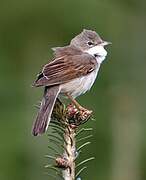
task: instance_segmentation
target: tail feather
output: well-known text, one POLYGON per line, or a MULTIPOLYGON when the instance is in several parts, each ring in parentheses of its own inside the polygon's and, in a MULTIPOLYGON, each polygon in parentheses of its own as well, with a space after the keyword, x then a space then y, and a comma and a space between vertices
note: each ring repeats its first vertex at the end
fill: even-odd
POLYGON ((40 109, 37 116, 36 120, 33 127, 32 134, 35 136, 39 135, 37 134, 42 134, 47 130, 50 120, 53 108, 57 97, 60 91, 60 90, 59 86, 53 86, 51 87, 46 87, 45 90, 43 99, 41 103, 40 109))

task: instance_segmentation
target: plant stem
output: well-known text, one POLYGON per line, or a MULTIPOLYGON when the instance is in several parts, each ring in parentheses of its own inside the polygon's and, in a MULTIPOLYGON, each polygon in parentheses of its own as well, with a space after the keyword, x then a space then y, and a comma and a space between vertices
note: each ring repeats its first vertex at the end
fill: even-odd
MULTIPOLYGON (((90 119, 91 113, 93 111, 90 111, 86 109, 83 110, 85 111, 79 111, 75 106, 71 104, 66 107, 63 105, 61 101, 57 101, 54 108, 53 112, 53 116, 57 121, 54 125, 53 120, 51 125, 54 131, 55 128, 55 132, 59 134, 57 135, 62 137, 63 138, 59 138, 58 140, 56 135, 51 135, 54 136, 55 140, 53 142, 51 137, 51 141, 56 144, 59 140, 60 139, 60 141, 64 141, 62 146, 64 150, 63 154, 61 153, 55 160, 55 167, 56 167, 62 171, 62 176, 64 180, 75 180, 76 176, 77 176, 82 172, 85 167, 81 168, 77 173, 75 172, 76 166, 75 161, 77 157, 78 152, 77 151, 76 143, 78 142, 76 139, 78 134, 83 131, 88 131, 93 129, 89 128, 83 128, 78 132, 77 131, 80 125, 84 123, 89 119, 90 119)), ((90 142, 84 142, 81 146, 80 144, 79 150, 88 144, 90 144, 90 142)), ((92 136, 90 135, 83 137, 78 140, 81 141, 90 137, 92 136)), ((90 160, 90 158, 83 161, 79 165, 90 160)), ((49 158, 54 158, 54 156, 49 156, 49 158)))
POLYGON ((63 170, 63 174, 64 180, 75 180, 75 166, 76 150, 76 142, 75 135, 76 135, 75 131, 76 129, 71 126, 67 126, 65 129, 64 137, 65 141, 65 142, 64 146, 65 144, 64 158, 66 158, 68 162, 69 166, 67 169, 63 170))

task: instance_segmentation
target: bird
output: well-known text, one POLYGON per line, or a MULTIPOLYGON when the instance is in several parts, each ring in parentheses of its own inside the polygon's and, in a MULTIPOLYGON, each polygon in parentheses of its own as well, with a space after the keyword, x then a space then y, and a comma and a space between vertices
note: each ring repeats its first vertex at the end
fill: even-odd
POLYGON ((85 110, 75 99, 79 96, 85 93, 90 90, 90 89, 94 83, 98 73, 100 66, 107 56, 107 52, 104 47, 109 44, 111 44, 110 42, 102 40, 99 35, 95 31, 91 30, 83 29, 83 31, 77 35, 71 40, 69 45, 62 47, 58 47, 52 48, 53 52, 53 57, 51 61, 44 65, 40 73, 38 74, 36 79, 33 84, 34 87, 40 87, 40 86, 44 87, 44 92, 40 107, 35 121, 33 125, 32 134, 35 136, 45 133, 49 125, 51 118, 52 111, 56 101, 59 96, 64 96, 71 100, 71 101, 79 110, 83 111, 85 110))

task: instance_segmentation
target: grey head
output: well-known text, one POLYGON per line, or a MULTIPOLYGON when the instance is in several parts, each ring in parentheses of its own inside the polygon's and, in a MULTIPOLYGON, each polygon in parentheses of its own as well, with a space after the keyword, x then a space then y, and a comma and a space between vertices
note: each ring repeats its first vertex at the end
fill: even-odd
POLYGON ((103 41, 100 37, 95 31, 89 30, 84 29, 81 33, 73 38, 70 43, 71 46, 76 46, 74 47, 81 49, 79 50, 85 51, 95 46, 100 45, 104 46, 110 44, 109 42, 103 41))

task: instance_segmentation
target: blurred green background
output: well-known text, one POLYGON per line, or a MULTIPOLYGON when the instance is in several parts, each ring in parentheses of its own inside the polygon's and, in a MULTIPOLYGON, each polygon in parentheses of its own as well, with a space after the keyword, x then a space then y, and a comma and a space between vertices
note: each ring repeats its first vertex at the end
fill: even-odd
POLYGON ((52 52, 50 48, 54 46, 64 46, 77 34, 82 31, 83 28, 96 30, 104 39, 113 43, 108 49, 108 56, 101 68, 98 79, 90 92, 79 98, 80 103, 86 107, 94 111, 96 122, 88 122, 86 126, 90 127, 94 127, 94 138, 92 138, 92 145, 84 150, 83 157, 94 156, 97 158, 88 164, 88 168, 81 176, 83 180, 146 180, 146 174, 146 113, 145 109, 146 103, 146 98, 145 94, 146 90, 146 49, 145 45, 146 41, 146 1, 142 0, 60 0, 47 0, 37 1, 28 0, 22 1, 18 0, 8 1, 1 0, 0 3, 0 99, 0 180, 51 180, 51 177, 45 175, 44 165, 46 164, 45 154, 49 153, 47 146, 48 140, 46 135, 36 138, 31 135, 31 127, 37 111, 34 106, 41 98, 42 94, 42 88, 31 88, 32 83, 43 64, 47 62, 52 56, 52 52))

